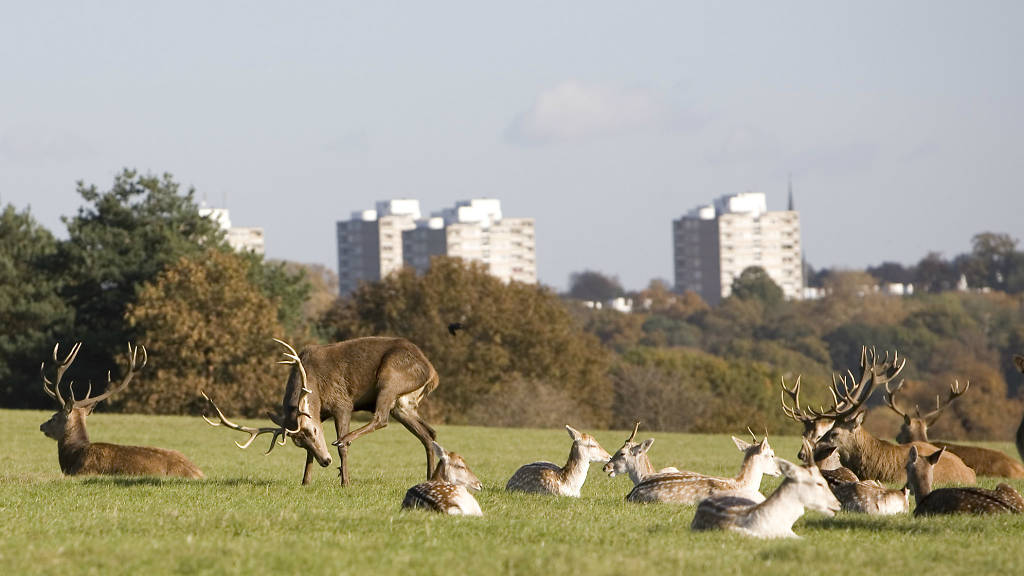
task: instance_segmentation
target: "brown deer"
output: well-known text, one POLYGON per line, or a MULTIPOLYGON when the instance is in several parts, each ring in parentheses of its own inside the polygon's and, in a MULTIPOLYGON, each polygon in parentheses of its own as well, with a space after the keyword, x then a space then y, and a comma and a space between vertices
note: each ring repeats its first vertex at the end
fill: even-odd
POLYGON ((212 401, 220 419, 220 424, 206 418, 211 425, 224 425, 250 434, 249 440, 239 446, 245 449, 259 434, 272 433, 270 449, 290 436, 296 445, 308 450, 302 484, 310 483, 314 459, 324 468, 332 463, 323 432, 322 421, 333 417, 338 438, 333 444, 339 448, 341 485, 350 485, 347 464, 348 447, 355 439, 388 425, 389 414, 417 437, 425 447, 427 458, 427 479, 435 470, 434 453, 431 445, 437 434, 417 413, 418 404, 439 384, 437 372, 419 348, 405 338, 385 337, 363 337, 326 345, 309 346, 299 353, 283 340, 274 339, 287 349, 280 363, 293 365, 285 391, 280 415, 269 415, 276 427, 249 428, 230 423, 212 401), (353 411, 373 412, 370 422, 354 431, 348 431, 353 411))
POLYGON ((542 461, 524 465, 517 470, 507 483, 506 490, 574 497, 578 498, 592 462, 607 462, 611 457, 590 434, 580 432, 567 425, 566 429, 573 442, 567 463, 563 468, 550 462, 542 461))
MULTIPOLYGON (((815 464, 819 469, 833 493, 841 503, 843 510, 871 515, 889 515, 907 512, 909 508, 908 498, 909 490, 906 486, 898 490, 889 489, 875 481, 860 481, 854 473, 841 465, 835 447, 820 447, 816 449, 809 445, 804 447, 804 452, 813 452, 815 456, 815 464)), ((803 441, 809 443, 806 437, 803 441)))
MULTIPOLYGON (((938 450, 936 446, 923 442, 897 445, 880 439, 867 432, 862 426, 865 414, 862 407, 877 384, 883 379, 882 375, 876 374, 869 378, 863 379, 851 388, 842 377, 838 381, 843 383, 842 390, 835 381, 831 389, 836 401, 833 407, 817 414, 835 421, 832 427, 821 439, 822 444, 836 447, 842 464, 852 470, 860 479, 902 484, 906 483, 906 457, 911 446, 916 446, 921 453, 930 454, 938 450)), ((938 483, 974 484, 976 480, 975 472, 954 455, 949 455, 936 470, 935 476, 938 483)))
POLYGON ((637 421, 631 434, 620 449, 615 453, 604 467, 604 472, 613 478, 618 474, 628 474, 635 485, 640 483, 645 478, 657 473, 680 472, 676 467, 666 467, 656 473, 647 453, 653 444, 654 439, 650 438, 638 444, 633 442, 641 422, 637 421))
POLYGON ((1007 513, 1024 513, 1024 498, 1013 488, 1005 483, 1001 483, 993 490, 976 487, 957 487, 932 490, 934 471, 943 458, 949 455, 944 448, 927 456, 920 455, 916 446, 910 448, 906 464, 908 483, 915 496, 916 505, 914 516, 963 513, 978 514, 1007 513))
MULTIPOLYGON (((1019 426, 1016 435, 1016 445, 1020 458, 1024 461, 1024 419, 1023 417, 1020 425, 1019 426)), ((1020 355, 1014 354, 1013 359, 1014 363, 1020 372, 1024 373, 1024 355, 1020 355)))
POLYGON ((450 515, 482 516, 481 508, 471 493, 479 491, 482 485, 460 455, 447 451, 436 442, 432 442, 432 448, 439 463, 429 481, 416 485, 408 490, 402 503, 402 509, 421 508, 450 515))
POLYGON ((970 382, 961 388, 958 381, 950 385, 950 391, 944 403, 938 395, 936 399, 936 409, 922 415, 918 407, 913 417, 895 405, 895 396, 902 387, 904 381, 900 381, 893 389, 886 383, 886 391, 883 395, 884 401, 890 409, 902 417, 903 423, 895 441, 903 443, 916 441, 927 442, 941 448, 945 448, 948 453, 955 454, 979 476, 1015 478, 1024 478, 1024 465, 999 451, 981 447, 929 440, 927 431, 929 426, 933 425, 946 407, 969 389, 970 382))
POLYGON ((57 402, 61 408, 39 428, 45 435, 57 441, 60 467, 63 473, 69 475, 95 475, 175 476, 192 479, 203 478, 202 472, 180 452, 160 448, 121 445, 91 442, 86 427, 86 419, 100 402, 127 387, 136 372, 146 365, 148 356, 143 346, 141 364, 137 365, 138 347, 129 346, 128 358, 129 362, 128 370, 120 383, 116 385, 111 381, 109 372, 106 392, 91 398, 91 384, 83 399, 75 399, 72 382, 68 387, 68 399, 64 398, 60 391, 60 384, 65 372, 74 361, 81 346, 80 342, 73 345, 68 355, 62 360, 57 359, 59 344, 54 346, 53 357, 56 368, 56 377, 53 383, 46 377, 44 361, 41 366, 44 392, 57 402))
POLYGON ((638 483, 626 497, 628 501, 641 503, 656 502, 685 504, 692 505, 712 495, 727 493, 738 493, 759 503, 765 497, 758 491, 764 474, 775 476, 780 474, 774 452, 765 436, 760 442, 750 443, 736 437, 732 437, 734 443, 744 456, 739 474, 733 478, 722 478, 691 472, 663 473, 650 476, 638 483))
POLYGON ((804 513, 805 507, 831 517, 841 509, 841 504, 831 492, 824 478, 815 466, 803 467, 775 457, 776 464, 785 478, 779 488, 760 503, 747 497, 736 495, 714 495, 701 501, 697 508, 690 528, 695 531, 712 530, 730 530, 758 538, 797 538, 791 527, 804 513))

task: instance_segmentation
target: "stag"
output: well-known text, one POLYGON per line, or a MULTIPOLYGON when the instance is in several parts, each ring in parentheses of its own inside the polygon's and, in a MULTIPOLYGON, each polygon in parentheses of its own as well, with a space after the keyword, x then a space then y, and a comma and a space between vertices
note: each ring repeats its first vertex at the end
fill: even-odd
MULTIPOLYGON (((1024 419, 1023 417, 1020 425, 1019 426, 1016 435, 1016 445, 1018 453, 1022 460, 1024 460, 1024 419)), ((1020 372, 1024 373, 1024 355, 1017 355, 1015 354, 1013 358, 1014 363, 1020 372)))
POLYGON ((432 445, 437 433, 417 413, 418 406, 438 384, 438 374, 422 351, 413 343, 403 338, 387 337, 363 337, 327 345, 309 346, 299 353, 285 341, 274 339, 285 348, 283 364, 293 365, 283 398, 281 414, 269 416, 276 426, 255 428, 237 425, 226 419, 220 409, 204 394, 217 411, 219 423, 203 416, 213 426, 223 426, 248 433, 249 439, 238 447, 247 448, 260 434, 273 434, 267 453, 290 437, 296 445, 308 451, 301 484, 310 484, 314 460, 322 467, 330 466, 332 459, 324 437, 322 421, 333 417, 338 440, 333 443, 338 448, 340 481, 344 487, 350 484, 347 463, 348 448, 357 438, 389 425, 389 415, 404 426, 420 440, 426 451, 428 480, 434 471, 435 461, 432 445), (355 430, 349 431, 353 411, 367 411, 373 413, 370 422, 355 430))
POLYGON ((1014 488, 1002 482, 993 490, 976 487, 960 487, 932 490, 934 471, 947 454, 944 448, 929 455, 920 455, 916 447, 910 447, 906 463, 906 471, 909 485, 915 496, 916 506, 914 512, 915 516, 926 515, 964 513, 977 514, 1010 513, 1024 513, 1024 499, 1014 488))
POLYGON ((107 391, 97 396, 91 396, 91 383, 83 399, 75 399, 73 383, 68 384, 68 398, 64 398, 60 391, 60 383, 66 371, 74 361, 81 346, 81 342, 74 344, 63 360, 58 359, 58 343, 53 350, 53 360, 56 365, 56 376, 53 383, 46 377, 46 362, 40 366, 44 392, 55 400, 61 408, 39 428, 46 436, 57 441, 60 467, 63 473, 69 475, 95 475, 177 476, 192 479, 204 477, 202 472, 180 452, 154 447, 129 446, 104 443, 92 443, 87 432, 86 419, 100 402, 126 388, 136 373, 146 365, 148 358, 146 351, 142 346, 141 363, 137 364, 139 347, 132 347, 129 343, 128 360, 128 370, 119 384, 115 385, 108 374, 107 391))
POLYGON ((1024 478, 1024 465, 999 451, 981 447, 929 440, 928 435, 928 427, 934 424, 943 411, 956 399, 969 389, 970 382, 961 387, 957 381, 950 385, 950 390, 944 403, 940 396, 936 396, 936 409, 922 415, 918 406, 915 410, 915 415, 911 416, 896 405, 895 396, 902 387, 904 381, 900 381, 894 388, 886 384, 886 392, 882 394, 886 405, 904 420, 896 439, 900 443, 918 441, 930 443, 960 457, 979 476, 1017 478, 1024 478))

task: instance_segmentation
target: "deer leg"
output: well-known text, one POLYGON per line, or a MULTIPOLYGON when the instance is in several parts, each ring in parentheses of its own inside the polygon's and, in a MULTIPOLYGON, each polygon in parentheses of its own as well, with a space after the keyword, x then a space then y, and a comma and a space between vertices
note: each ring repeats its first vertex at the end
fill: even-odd
POLYGON ((436 438, 436 432, 422 421, 416 413, 412 412, 403 411, 399 406, 391 412, 391 416, 400 423, 420 440, 426 450, 427 460, 427 479, 431 479, 435 466, 435 462, 434 453, 431 446, 431 442, 436 438))
POLYGON ((347 433, 336 441, 337 445, 342 445, 349 444, 360 437, 388 425, 389 412, 394 405, 396 400, 394 396, 386 397, 383 394, 377 398, 376 409, 373 416, 369 422, 363 426, 353 431, 347 433))
POLYGON ((307 451, 307 454, 305 467, 302 481, 302 485, 306 485, 310 484, 313 467, 314 459, 313 453, 311 451, 307 451))
MULTIPOLYGON (((348 486, 350 482, 347 468, 348 444, 344 443, 338 443, 338 450, 340 462, 339 471, 340 480, 342 486, 348 486)), ((338 438, 343 438, 347 433, 350 425, 351 411, 345 411, 339 415, 337 413, 334 418, 336 427, 336 433, 338 438)))

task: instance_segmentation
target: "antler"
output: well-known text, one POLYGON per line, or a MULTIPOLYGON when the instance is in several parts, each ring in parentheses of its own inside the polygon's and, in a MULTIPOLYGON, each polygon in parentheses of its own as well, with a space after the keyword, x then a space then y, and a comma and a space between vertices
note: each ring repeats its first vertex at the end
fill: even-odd
POLYGON ((41 363, 40 372, 43 382, 44 392, 59 403, 63 408, 65 401, 59 391, 59 386, 63 375, 76 358, 77 354, 81 347, 81 342, 77 342, 72 347, 68 355, 62 360, 58 360, 58 355, 59 343, 55 344, 52 356, 54 361, 57 365, 56 378, 56 382, 52 383, 45 375, 45 361, 41 363))
POLYGON ((639 426, 641 422, 640 420, 636 420, 634 424, 634 428, 630 436, 626 441, 626 443, 634 442, 633 441, 638 431, 639 426))
POLYGON ((846 371, 849 378, 833 375, 833 382, 830 388, 835 404, 831 409, 821 412, 810 411, 821 417, 839 420, 844 420, 856 414, 871 395, 877 385, 887 383, 900 374, 907 360, 900 357, 897 350, 891 360, 888 350, 880 363, 874 347, 869 350, 866 346, 862 348, 859 379, 854 377, 852 371, 846 371))
POLYGON ((903 418, 905 422, 909 424, 910 420, 910 416, 908 414, 896 407, 894 400, 894 396, 902 387, 905 381, 901 379, 894 388, 890 388, 890 383, 885 383, 886 390, 883 394, 883 399, 887 406, 903 418))
POLYGON ((961 390, 958 380, 954 380, 956 381, 950 385, 950 390, 946 400, 943 404, 939 395, 936 396, 936 409, 924 415, 919 417, 924 419, 927 425, 932 425, 950 403, 963 394, 969 389, 970 384, 969 380, 961 390))
POLYGON ((781 379, 781 402, 783 411, 786 416, 798 422, 805 423, 815 422, 819 417, 811 410, 806 413, 802 407, 801 409, 799 397, 801 382, 801 376, 798 376, 792 388, 787 388, 784 376, 781 379), (786 395, 792 399, 793 403, 792 407, 786 404, 786 395))
POLYGON ((85 397, 80 400, 75 400, 72 392, 72 401, 76 407, 87 407, 98 403, 106 399, 112 395, 126 388, 134 376, 136 369, 141 370, 148 363, 148 354, 144 346, 141 346, 142 354, 142 360, 140 365, 136 366, 138 353, 140 346, 133 347, 129 342, 128 347, 128 352, 129 366, 128 371, 120 383, 115 386, 112 381, 110 372, 108 370, 108 382, 106 391, 98 396, 90 398, 91 388, 91 382, 85 397))
POLYGON ((223 425, 228 428, 244 432, 250 435, 249 439, 244 443, 234 442, 239 448, 244 449, 251 445, 257 436, 267 433, 274 433, 269 447, 265 454, 269 454, 276 445, 284 445, 288 434, 297 432, 299 430, 291 431, 283 427, 266 427, 256 428, 239 425, 232 422, 225 417, 223 413, 211 398, 203 391, 201 391, 202 396, 213 406, 219 418, 220 422, 215 422, 205 415, 202 416, 205 421, 212 426, 219 426, 223 425))

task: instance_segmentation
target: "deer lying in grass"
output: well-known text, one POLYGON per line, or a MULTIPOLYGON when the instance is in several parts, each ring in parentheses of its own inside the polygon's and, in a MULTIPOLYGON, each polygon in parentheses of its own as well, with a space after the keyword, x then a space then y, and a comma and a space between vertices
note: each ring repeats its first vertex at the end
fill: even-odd
POLYGON ((805 446, 804 451, 814 451, 816 464, 833 493, 842 504, 842 510, 863 513, 870 515, 887 515, 903 513, 909 511, 909 490, 906 486, 898 490, 889 489, 875 481, 860 481, 854 473, 841 465, 835 447, 824 447, 816 450, 809 446, 805 446))
POLYGON ((430 480, 414 486, 408 490, 402 503, 402 509, 422 508, 449 515, 459 515, 482 516, 481 508, 471 492, 478 492, 482 487, 480 482, 459 454, 447 451, 436 442, 432 442, 432 448, 438 463, 430 480))
POLYGON ((793 524, 804 514, 805 507, 832 517, 841 508, 841 504, 831 492, 824 478, 815 466, 803 467, 775 457, 776 464, 785 478, 779 488, 760 504, 749 498, 736 495, 726 495, 712 496, 700 502, 691 524, 691 530, 731 530, 759 538, 798 538, 792 529, 793 524))
POLYGON ((127 387, 137 370, 147 365, 148 356, 143 346, 141 364, 136 365, 138 348, 129 345, 128 370, 120 383, 116 385, 111 381, 109 372, 106 392, 90 398, 91 384, 83 399, 75 399, 72 382, 68 387, 68 399, 64 398, 60 391, 61 378, 74 360, 82 344, 77 342, 63 360, 58 360, 58 344, 53 349, 53 360, 57 364, 55 381, 51 383, 45 373, 45 361, 41 366, 44 391, 57 402, 61 409, 39 428, 45 435, 57 441, 60 467, 63 473, 69 475, 112 475, 171 476, 195 479, 204 477, 202 472, 180 452, 160 448, 121 445, 91 442, 86 427, 86 419, 100 402, 127 387))
POLYGON ((685 504, 692 505, 709 496, 726 493, 737 493, 757 502, 765 500, 759 490, 763 474, 778 476, 780 473, 774 453, 766 436, 759 442, 752 444, 732 436, 733 441, 744 456, 739 474, 734 478, 720 478, 687 471, 652 475, 637 483, 625 499, 632 502, 656 502, 685 504))
POLYGON ((977 487, 957 487, 932 490, 933 474, 937 464, 949 454, 943 449, 926 456, 920 456, 916 446, 909 449, 906 465, 906 471, 910 487, 915 496, 916 506, 914 512, 915 516, 926 515, 966 513, 972 514, 1017 513, 1024 513, 1024 499, 1013 487, 1001 482, 993 491, 977 487))
POLYGON ((936 409, 923 415, 918 408, 914 417, 895 406, 895 396, 902 386, 904 381, 900 381, 893 389, 887 384, 883 397, 888 407, 903 418, 901 429, 896 438, 897 442, 904 443, 916 441, 927 442, 941 448, 945 448, 947 452, 957 456, 979 476, 1015 478, 1024 478, 1024 465, 999 451, 981 447, 928 440, 928 427, 934 424, 943 411, 956 399, 969 389, 970 383, 961 388, 958 381, 951 385, 947 398, 944 403, 940 397, 936 396, 936 409))
POLYGON ((517 470, 507 483, 506 490, 574 497, 579 497, 591 463, 608 461, 611 457, 590 434, 580 432, 567 425, 566 429, 573 442, 567 463, 563 468, 550 462, 542 461, 524 465, 517 470))
POLYGON ((635 485, 651 475, 672 472, 679 473, 678 469, 674 467, 668 467, 655 472, 648 455, 650 449, 655 439, 650 438, 638 444, 633 442, 641 422, 637 421, 631 434, 620 449, 615 453, 604 467, 604 472, 613 477, 619 474, 628 474, 635 485))

